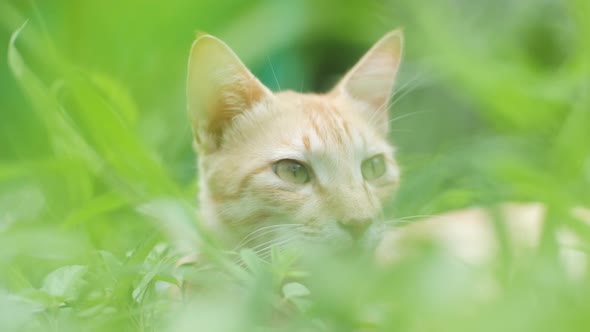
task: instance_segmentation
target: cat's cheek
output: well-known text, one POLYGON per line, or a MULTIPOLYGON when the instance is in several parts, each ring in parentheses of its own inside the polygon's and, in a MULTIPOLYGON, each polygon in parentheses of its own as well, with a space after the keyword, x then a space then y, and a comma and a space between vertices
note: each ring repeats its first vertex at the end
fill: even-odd
POLYGON ((295 218, 298 223, 308 225, 316 230, 321 229, 323 225, 323 221, 330 218, 330 215, 325 210, 321 204, 321 200, 316 197, 312 196, 299 206, 295 215, 295 218))
POLYGON ((310 201, 310 190, 303 188, 299 188, 282 183, 267 176, 262 176, 256 179, 253 179, 247 188, 243 191, 245 195, 255 198, 258 205, 262 208, 268 209, 292 216, 298 216, 303 206, 310 201))

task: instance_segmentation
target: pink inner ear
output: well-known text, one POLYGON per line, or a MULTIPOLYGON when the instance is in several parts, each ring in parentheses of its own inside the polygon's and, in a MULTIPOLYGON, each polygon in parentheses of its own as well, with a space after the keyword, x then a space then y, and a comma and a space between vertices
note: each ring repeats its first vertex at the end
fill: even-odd
POLYGON ((387 135, 389 125, 388 120, 389 102, 392 93, 396 75, 400 64, 403 44, 403 36, 401 30, 395 30, 387 34, 376 43, 342 79, 332 92, 337 95, 343 95, 365 104, 369 106, 361 110, 362 115, 377 129, 384 135, 387 135))
POLYGON ((224 131, 234 117, 247 110, 266 96, 272 93, 256 79, 227 45, 217 38, 206 35, 198 38, 193 45, 189 62, 189 71, 187 91, 187 95, 189 110, 195 135, 201 146, 208 146, 214 149, 218 147, 224 131))
POLYGON ((395 40, 387 40, 377 46, 365 55, 349 75, 344 87, 345 91, 353 98, 369 103, 372 108, 386 108, 388 102, 391 95, 400 60, 400 48, 399 41, 395 40))

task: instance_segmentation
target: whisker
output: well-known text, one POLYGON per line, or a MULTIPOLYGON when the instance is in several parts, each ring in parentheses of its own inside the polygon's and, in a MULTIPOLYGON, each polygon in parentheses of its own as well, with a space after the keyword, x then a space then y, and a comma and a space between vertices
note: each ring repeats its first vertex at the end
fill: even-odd
POLYGON ((234 250, 245 246, 252 241, 265 235, 269 234, 278 229, 285 228, 289 229, 290 228, 296 228, 300 224, 278 224, 276 225, 271 225, 262 227, 255 230, 244 237, 238 244, 234 250))
POLYGON ((373 121, 378 117, 379 109, 377 109, 371 114, 367 122, 372 126, 376 126, 378 124, 373 121))
POLYGON ((279 248, 296 240, 298 238, 294 236, 291 237, 288 237, 283 239, 283 240, 270 244, 267 246, 255 251, 255 254, 262 257, 265 257, 266 255, 270 254, 271 250, 274 246, 279 248), (261 255, 264 253, 264 255, 262 256, 261 255))
POLYGON ((411 92, 413 91, 424 82, 425 75, 423 74, 421 75, 417 75, 413 78, 409 80, 405 83, 399 88, 395 90, 394 94, 391 99, 390 103, 389 108, 393 108, 396 104, 411 92))
POLYGON ((337 243, 339 242, 337 241, 342 239, 342 235, 340 235, 335 232, 328 232, 328 233, 321 237, 321 240, 330 243, 337 243))
POLYGON ((412 77, 409 77, 406 82, 404 82, 401 86, 394 88, 394 96, 399 92, 403 91, 407 91, 409 89, 414 89, 421 84, 425 82, 428 74, 424 71, 420 71, 422 72, 415 72, 412 77))
POLYGON ((425 113, 431 113, 434 111, 414 111, 416 112, 412 112, 401 115, 389 120, 389 122, 390 124, 394 122, 413 115, 425 113))
POLYGON ((394 130, 389 130, 389 132, 400 132, 411 133, 415 133, 415 131, 414 130, 404 129, 396 129, 394 130))
POLYGON ((382 111, 385 108, 383 107, 387 107, 387 111, 389 108, 389 100, 386 100, 385 102, 381 104, 378 108, 374 110, 368 120, 368 123, 372 125, 378 125, 378 123, 374 123, 378 116, 382 111))
POLYGON ((279 90, 280 91, 282 90, 279 83, 275 72, 274 67, 270 59, 271 58, 267 56, 267 59, 270 65, 271 70, 276 83, 279 90))
POLYGON ((305 77, 304 72, 303 71, 300 83, 300 87, 299 90, 302 94, 303 92, 304 81, 305 77))
MULTIPOLYGON (((374 125, 375 123, 373 122, 379 113, 385 108, 388 110, 394 106, 401 99, 410 92, 414 90, 423 80, 423 76, 416 75, 415 77, 409 80, 394 92, 394 94, 391 99, 387 100, 374 111, 371 115, 368 122, 374 125)), ((392 122, 390 119, 390 123, 392 122)))
POLYGON ((292 234, 288 234, 276 238, 270 239, 270 240, 255 246, 250 249, 254 251, 255 252, 257 252, 258 249, 266 247, 270 247, 275 245, 285 240, 286 239, 292 238, 293 236, 292 234))
POLYGON ((393 219, 394 220, 410 220, 419 218, 423 218, 436 217, 436 215, 431 215, 425 214, 423 215, 415 215, 409 216, 393 219))
POLYGON ((425 215, 417 215, 409 216, 387 220, 383 221, 384 224, 403 224, 416 222, 415 219, 424 219, 428 218, 431 219, 444 221, 449 220, 449 217, 447 217, 435 215, 423 214, 425 215))
MULTIPOLYGON (((297 237, 294 236, 283 236, 283 237, 272 239, 263 243, 252 248, 251 249, 255 255, 263 259, 267 258, 270 253, 272 247, 282 246, 292 241, 297 237), (266 252, 264 251, 269 251, 263 255, 260 254, 266 252)), ((241 256, 238 256, 234 263, 239 265, 243 263, 241 256)))

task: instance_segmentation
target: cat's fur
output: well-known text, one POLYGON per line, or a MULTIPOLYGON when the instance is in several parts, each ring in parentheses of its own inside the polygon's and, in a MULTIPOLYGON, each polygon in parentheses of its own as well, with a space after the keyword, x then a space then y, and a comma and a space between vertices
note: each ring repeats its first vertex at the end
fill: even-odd
POLYGON ((255 78, 226 44, 211 35, 200 36, 193 44, 188 66, 188 108, 199 158, 200 206, 204 223, 231 243, 240 241, 247 246, 278 238, 286 233, 297 234, 302 238, 331 239, 344 242, 352 240, 351 229, 363 229, 379 215, 384 201, 388 199, 398 185, 400 172, 394 157, 394 150, 388 141, 388 106, 402 54, 402 32, 396 29, 381 38, 329 93, 321 94, 306 94, 290 91, 273 93, 255 78), (282 159, 296 160, 308 168, 311 180, 303 185, 281 179, 273 170, 273 164, 282 159), (370 181, 364 179, 361 170, 362 162, 376 155, 384 156, 386 169, 383 175, 370 181))
POLYGON ((474 207, 453 211, 423 219, 409 225, 386 232, 376 252, 376 257, 381 264, 392 265, 419 254, 417 244, 426 243, 435 247, 438 251, 473 267, 485 267, 495 266, 499 259, 509 257, 513 265, 517 266, 527 261, 529 266, 532 259, 537 258, 547 240, 555 244, 554 250, 563 271, 569 278, 580 280, 587 277, 590 266, 587 245, 576 231, 590 227, 590 209, 579 207, 571 208, 570 217, 578 227, 574 227, 569 223, 550 224, 547 218, 547 207, 541 203, 504 203, 490 209, 474 207), (547 228, 551 229, 550 238, 544 232, 547 228))

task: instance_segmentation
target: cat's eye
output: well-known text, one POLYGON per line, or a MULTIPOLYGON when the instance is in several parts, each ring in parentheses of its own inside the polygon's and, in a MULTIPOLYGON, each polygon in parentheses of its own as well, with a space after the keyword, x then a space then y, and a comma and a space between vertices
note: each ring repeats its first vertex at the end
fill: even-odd
POLYGON ((363 161, 361 165, 361 170, 364 180, 370 181, 378 178, 382 176, 386 171, 386 167, 385 160, 383 155, 377 155, 363 161))
POLYGON ((301 163, 297 161, 290 159, 284 159, 276 162, 272 166, 273 171, 283 180, 298 184, 304 184, 310 181, 310 175, 308 169, 301 163))

